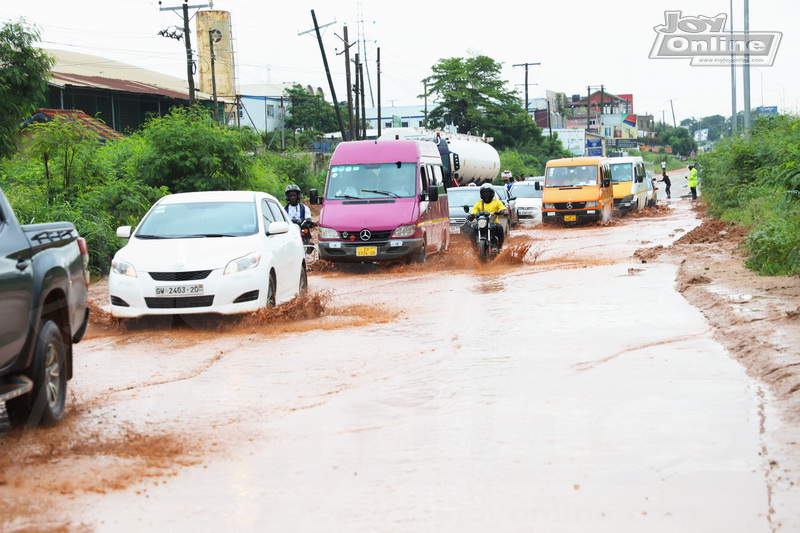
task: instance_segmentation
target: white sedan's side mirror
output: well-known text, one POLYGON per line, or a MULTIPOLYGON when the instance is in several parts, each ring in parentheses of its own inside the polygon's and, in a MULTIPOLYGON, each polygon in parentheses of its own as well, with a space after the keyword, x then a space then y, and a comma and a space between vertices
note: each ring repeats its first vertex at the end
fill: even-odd
POLYGON ((282 221, 277 221, 275 222, 271 222, 268 227, 267 231, 267 235, 286 234, 289 230, 289 223, 282 221))
POLYGON ((129 239, 132 233, 132 227, 130 226, 121 226, 123 227, 118 227, 116 231, 116 236, 123 239, 129 239))

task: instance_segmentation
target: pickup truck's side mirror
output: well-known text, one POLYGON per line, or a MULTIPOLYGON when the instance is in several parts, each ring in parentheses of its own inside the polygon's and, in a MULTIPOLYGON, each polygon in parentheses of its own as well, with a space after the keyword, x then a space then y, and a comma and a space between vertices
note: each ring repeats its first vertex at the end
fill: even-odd
POLYGON ((535 190, 542 190, 542 183, 538 181, 536 181, 535 180, 534 185, 535 190))
POLYGON ((116 231, 116 236, 123 239, 128 239, 131 237, 132 231, 132 227, 130 226, 121 226, 123 227, 118 227, 116 231))
POLYGON ((320 205, 324 202, 322 202, 322 197, 320 197, 317 189, 310 189, 309 192, 309 200, 312 205, 320 205))

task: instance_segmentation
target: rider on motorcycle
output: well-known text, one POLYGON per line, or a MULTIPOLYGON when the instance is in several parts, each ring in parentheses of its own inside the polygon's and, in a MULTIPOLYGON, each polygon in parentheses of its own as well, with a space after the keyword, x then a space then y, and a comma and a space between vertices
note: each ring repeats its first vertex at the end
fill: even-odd
POLYGON ((301 189, 295 184, 289 184, 285 190, 285 195, 287 202, 284 208, 292 222, 293 222, 299 225, 306 219, 311 224, 311 210, 306 206, 298 202, 302 196, 301 189))
POLYGON ((497 243, 498 249, 502 247, 504 240, 504 232, 501 225, 498 222, 498 215, 507 215, 508 211, 502 201, 495 197, 495 191, 493 186, 489 183, 482 185, 479 192, 481 199, 474 204, 463 228, 463 232, 474 242, 477 229, 476 224, 471 222, 474 218, 474 214, 484 211, 491 213, 495 215, 491 221, 490 227, 493 235, 497 238, 497 243))

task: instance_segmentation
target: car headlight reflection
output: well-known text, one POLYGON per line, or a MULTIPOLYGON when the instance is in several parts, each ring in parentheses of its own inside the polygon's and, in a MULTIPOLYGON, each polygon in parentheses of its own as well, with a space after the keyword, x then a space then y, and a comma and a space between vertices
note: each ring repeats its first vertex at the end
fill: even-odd
POLYGON ((254 252, 243 257, 230 261, 225 268, 224 275, 232 274, 257 267, 260 263, 261 255, 255 252, 254 252))
POLYGON ((121 260, 115 258, 111 264, 111 270, 116 273, 122 275, 135 278, 137 277, 137 273, 135 269, 131 264, 121 260))

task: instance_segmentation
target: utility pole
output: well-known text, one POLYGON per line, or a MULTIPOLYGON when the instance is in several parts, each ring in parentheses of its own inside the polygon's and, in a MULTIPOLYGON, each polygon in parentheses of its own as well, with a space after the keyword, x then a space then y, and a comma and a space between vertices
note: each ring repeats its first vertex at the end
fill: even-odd
MULTIPOLYGON (((183 6, 175 7, 159 7, 159 11, 173 11, 182 10, 183 16, 183 34, 186 52, 187 64, 187 78, 189 89, 189 101, 191 107, 196 103, 194 79, 193 80, 194 70, 194 62, 191 47, 188 8, 201 8, 206 7, 213 8, 213 3, 198 5, 188 5, 188 0, 184 0, 183 6)), ((161 6, 161 0, 158 5, 161 6)))
POLYGON ((362 139, 366 139, 367 123, 366 115, 365 98, 364 77, 364 73, 365 69, 363 63, 360 63, 359 66, 360 87, 361 95, 361 110, 362 116, 363 132, 362 139))
POLYGON ((743 11, 744 23, 745 49, 743 71, 743 92, 744 100, 743 104, 744 118, 744 130, 746 135, 749 132, 751 124, 750 69, 749 38, 749 0, 744 0, 744 13, 743 11))
POLYGON ((359 64, 359 53, 354 54, 355 72, 355 78, 352 90, 354 94, 355 120, 356 125, 355 134, 355 140, 359 140, 361 137, 360 133, 361 131, 361 121, 359 99, 359 79, 360 73, 359 64))
POLYGON ((347 102, 348 108, 348 120, 349 128, 347 140, 352 140, 354 131, 353 101, 352 96, 352 88, 349 50, 352 45, 349 44, 348 28, 345 24, 343 29, 344 39, 343 39, 345 50, 344 50, 346 69, 347 102))
POLYGON ((377 110, 377 137, 381 137, 381 74, 380 51, 380 47, 377 47, 377 68, 376 66, 377 74, 377 97, 378 101, 377 110))
POLYGON ((601 98, 598 118, 596 126, 598 134, 600 131, 600 116, 602 115, 604 95, 604 85, 599 86, 587 86, 587 132, 589 129, 590 124, 591 106, 591 91, 600 89, 601 94, 601 98))
POLYGON ((219 112, 216 81, 215 74, 215 63, 214 42, 219 42, 221 39, 221 32, 218 30, 211 30, 209 33, 210 55, 211 65, 212 87, 214 107, 214 113, 215 121, 219 124, 219 112))
MULTIPOLYGON (((345 133, 344 126, 335 91, 327 59, 321 37, 319 24, 318 25, 314 10, 311 10, 312 19, 314 24, 314 28, 321 53, 326 74, 328 80, 335 111, 342 139, 345 139, 345 133)), ((309 31, 299 33, 298 35, 308 33, 312 30, 307 30, 309 31)), ((333 24, 333 22, 325 25, 326 26, 333 24)))
MULTIPOLYGON (((736 77, 735 55, 732 47, 731 60, 731 102, 732 106, 731 125, 731 137, 735 134, 737 127, 736 77)), ((734 30, 733 21, 733 0, 730 0, 730 42, 733 42, 733 34, 734 30)))
POLYGON ((675 116, 673 101, 674 100, 670 99, 670 104, 672 113, 673 121, 673 127, 676 128, 677 128, 677 126, 675 116))
POLYGON ((527 114, 528 112, 529 105, 528 90, 528 70, 529 66, 537 66, 542 63, 526 63, 528 62, 520 64, 514 64, 513 67, 524 66, 525 70, 525 84, 524 82, 525 90, 525 105, 524 107, 527 114))

